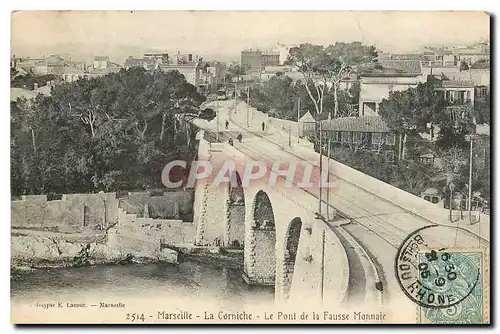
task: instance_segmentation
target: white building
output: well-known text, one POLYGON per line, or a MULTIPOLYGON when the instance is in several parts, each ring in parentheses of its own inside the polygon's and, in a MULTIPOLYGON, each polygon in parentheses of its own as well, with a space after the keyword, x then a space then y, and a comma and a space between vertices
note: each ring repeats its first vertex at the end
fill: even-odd
POLYGON ((426 77, 423 76, 422 71, 421 62, 417 60, 384 60, 379 60, 378 64, 368 69, 363 70, 359 75, 360 81, 359 116, 374 116, 378 115, 379 105, 382 100, 388 98, 391 92, 396 91, 401 91, 406 90, 412 87, 416 87, 418 84, 426 81, 426 77))

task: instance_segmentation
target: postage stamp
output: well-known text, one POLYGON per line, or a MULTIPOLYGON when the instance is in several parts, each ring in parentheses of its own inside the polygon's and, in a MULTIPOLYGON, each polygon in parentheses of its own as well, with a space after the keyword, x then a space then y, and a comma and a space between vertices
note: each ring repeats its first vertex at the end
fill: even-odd
POLYGON ((453 324, 481 324, 488 321, 487 292, 488 282, 487 265, 488 267, 487 248, 482 247, 458 248, 455 241, 451 245, 446 242, 446 238, 435 238, 436 235, 454 235, 445 230, 453 231, 453 228, 434 225, 429 225, 413 232, 407 237, 398 250, 395 262, 395 271, 398 282, 405 295, 417 305, 417 323, 453 324))
POLYGON ((437 298, 443 300, 448 299, 454 301, 445 307, 418 306, 418 323, 450 324, 482 324, 484 320, 486 304, 484 300, 485 284, 484 265, 486 254, 483 250, 466 250, 454 249, 454 250, 422 252, 418 254, 419 264, 422 285, 427 287, 438 296, 427 299, 437 298))

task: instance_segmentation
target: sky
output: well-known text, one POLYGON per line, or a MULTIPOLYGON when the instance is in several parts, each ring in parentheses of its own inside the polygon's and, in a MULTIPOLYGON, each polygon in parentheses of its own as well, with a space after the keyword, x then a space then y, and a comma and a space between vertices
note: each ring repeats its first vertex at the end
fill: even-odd
POLYGON ((471 44, 489 35, 490 23, 488 14, 483 12, 393 12, 275 11, 113 11, 22 11, 12 13, 11 54, 22 56, 37 56, 55 53, 68 53, 76 55, 108 55, 117 60, 124 60, 128 55, 137 56, 146 51, 158 51, 192 53, 211 58, 223 56, 238 59, 241 50, 248 48, 266 48, 277 43, 296 44, 307 42, 326 45, 341 41, 358 41, 373 45, 386 52, 411 52, 425 45, 471 44))

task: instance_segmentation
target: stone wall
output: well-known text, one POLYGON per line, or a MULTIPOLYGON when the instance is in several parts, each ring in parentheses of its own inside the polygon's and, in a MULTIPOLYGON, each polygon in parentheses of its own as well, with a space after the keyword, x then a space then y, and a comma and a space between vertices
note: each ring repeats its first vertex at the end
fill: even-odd
MULTIPOLYGON (((194 217, 198 217, 195 221, 197 228, 196 245, 223 245, 225 229, 224 223, 227 219, 226 199, 228 198, 228 183, 222 183, 216 187, 211 185, 210 179, 197 180, 195 187, 197 194, 194 217)), ((226 144, 211 144, 201 139, 199 147, 199 160, 210 161, 212 162, 223 161, 225 157, 222 151, 226 144)))
POLYGON ((225 235, 224 244, 227 246, 233 246, 233 243, 236 241, 242 246, 244 242, 245 226, 245 210, 244 203, 238 204, 239 203, 227 204, 227 217, 228 223, 226 227, 227 231, 227 238, 225 235))
POLYGON ((152 257, 158 256, 161 244, 177 246, 195 243, 196 228, 193 223, 176 220, 145 218, 138 217, 136 214, 128 214, 121 207, 118 211, 118 224, 108 237, 108 245, 114 249, 118 249, 123 254, 131 253, 135 256, 152 257))
POLYGON ((187 189, 182 191, 166 191, 160 196, 152 196, 152 194, 148 192, 130 192, 125 196, 120 199, 119 206, 127 212, 140 216, 144 216, 145 205, 148 206, 149 217, 161 219, 180 219, 184 221, 193 221, 193 213, 194 191, 193 189, 187 189))
POLYGON ((271 126, 275 127, 277 129, 285 132, 288 133, 289 129, 293 136, 297 136, 298 134, 298 129, 297 122, 295 121, 288 120, 270 117, 269 116, 269 121, 268 125, 271 126))
POLYGON ((118 201, 115 193, 97 193, 95 194, 73 194, 63 195, 61 200, 48 201, 46 195, 42 195, 22 196, 22 200, 11 201, 11 226, 15 228, 54 229, 64 232, 79 231, 85 229, 93 229, 104 228, 117 222, 118 201))

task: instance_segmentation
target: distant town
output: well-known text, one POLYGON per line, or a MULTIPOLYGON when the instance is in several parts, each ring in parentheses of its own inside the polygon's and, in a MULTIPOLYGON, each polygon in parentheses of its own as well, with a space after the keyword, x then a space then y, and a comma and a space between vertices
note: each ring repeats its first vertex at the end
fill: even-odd
MULTIPOLYGON (((142 68, 148 72, 159 70, 164 72, 177 71, 205 97, 228 99, 237 95, 245 100, 247 89, 251 96, 247 102, 258 109, 284 121, 298 121, 302 126, 300 136, 307 136, 303 130, 318 120, 323 120, 323 129, 337 147, 344 148, 374 150, 382 154, 390 161, 409 159, 423 166, 434 166, 439 170, 441 159, 432 144, 439 139, 439 122, 427 122, 427 129, 419 132, 419 139, 410 139, 388 123, 387 116, 381 115, 380 106, 397 92, 403 92, 432 80, 432 93, 445 103, 443 115, 456 125, 467 126, 467 135, 479 136, 481 141, 489 141, 490 51, 490 40, 484 39, 474 44, 433 47, 429 46, 417 53, 388 53, 378 49, 369 66, 361 64, 352 67, 347 75, 343 75, 335 85, 340 95, 335 103, 328 105, 328 96, 324 96, 324 110, 315 109, 310 99, 314 94, 302 92, 302 111, 296 112, 301 94, 296 92, 289 94, 286 90, 303 84, 308 79, 291 56, 294 50, 298 50, 304 45, 286 45, 278 42, 273 48, 242 50, 240 62, 226 62, 204 59, 203 55, 177 52, 145 52, 141 58, 129 56, 122 65, 103 55, 95 56, 92 63, 73 61, 57 54, 40 58, 11 56, 12 102, 20 97, 33 98, 38 94, 49 95, 53 86, 77 81, 82 78, 94 78, 133 68, 142 68), (283 79, 280 83, 286 91, 271 92, 273 83, 283 79), (412 149, 418 151, 417 157, 409 158, 412 144, 406 140, 421 142, 412 149), (282 94, 288 95, 283 105, 276 105, 278 95, 285 99, 282 94)), ((403 188, 434 202, 442 202, 446 200, 441 190, 411 185, 403 188)), ((485 166, 486 150, 482 150, 479 166, 485 166)), ((458 206, 465 208, 466 204, 463 199, 457 199, 458 206)), ((356 168, 364 169, 347 161, 342 161, 356 168)), ((482 196, 482 203, 488 196, 482 196)))

